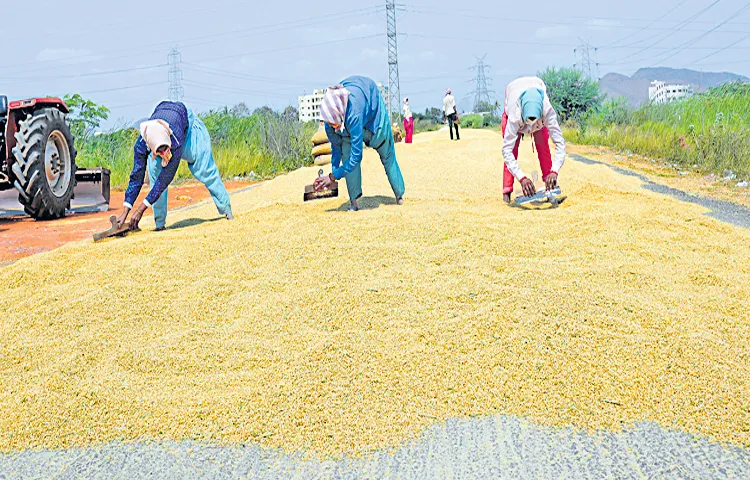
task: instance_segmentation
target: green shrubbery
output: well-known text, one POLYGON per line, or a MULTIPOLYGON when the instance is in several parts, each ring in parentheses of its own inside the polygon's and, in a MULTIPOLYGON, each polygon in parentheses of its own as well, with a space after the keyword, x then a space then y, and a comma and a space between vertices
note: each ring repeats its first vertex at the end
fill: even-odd
POLYGON ((443 112, 438 108, 433 107, 431 108, 427 108, 424 113, 414 113, 413 116, 415 123, 414 133, 419 133, 439 130, 443 125, 443 112))
POLYGON ((571 68, 562 68, 558 69, 551 67, 538 74, 546 85, 550 101, 555 109, 561 124, 570 121, 580 121, 589 111, 599 108, 603 99, 599 89, 599 83, 586 77, 578 70, 571 68))
POLYGON ((470 114, 460 117, 461 125, 465 128, 473 128, 477 129, 482 128, 490 128, 497 127, 501 122, 501 118, 493 114, 470 114))
POLYGON ((648 105, 638 109, 630 109, 623 100, 610 100, 584 117, 581 122, 566 126, 566 138, 575 143, 605 145, 639 154, 659 157, 671 163, 686 166, 698 165, 701 170, 708 172, 722 172, 727 169, 741 176, 750 176, 750 84, 731 83, 712 88, 707 92, 684 100, 661 105, 648 105))

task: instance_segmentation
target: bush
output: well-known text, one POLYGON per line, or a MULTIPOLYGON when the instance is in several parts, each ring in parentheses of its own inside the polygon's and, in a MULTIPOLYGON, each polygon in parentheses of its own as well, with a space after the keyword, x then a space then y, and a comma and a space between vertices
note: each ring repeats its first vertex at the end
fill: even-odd
POLYGON ((484 128, 492 128, 501 124, 501 118, 493 114, 469 114, 461 117, 461 125, 465 128, 479 129, 484 128))
POLYGON ((482 116, 478 114, 470 114, 460 117, 461 126, 465 128, 483 128, 484 120, 482 116))
POLYGON ((631 109, 621 100, 611 100, 585 118, 585 122, 573 126, 569 124, 565 129, 566 138, 575 143, 606 145, 644 155, 657 156, 671 163, 687 166, 698 165, 701 170, 708 172, 723 172, 726 168, 741 176, 750 176, 750 92, 750 84, 732 83, 713 88, 707 92, 681 101, 660 105, 648 105, 635 110, 631 109))
POLYGON ((436 123, 431 120, 425 119, 415 119, 414 133, 420 133, 439 130, 443 125, 442 123, 436 123))
POLYGON ((585 77, 581 72, 572 68, 549 68, 537 75, 545 82, 550 101, 555 109, 561 124, 570 121, 581 121, 588 111, 598 109, 604 97, 600 94, 598 83, 585 77))

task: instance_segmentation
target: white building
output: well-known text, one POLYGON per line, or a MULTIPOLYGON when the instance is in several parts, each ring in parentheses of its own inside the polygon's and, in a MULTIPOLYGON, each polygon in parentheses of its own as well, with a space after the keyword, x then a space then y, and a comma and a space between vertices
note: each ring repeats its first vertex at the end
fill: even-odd
POLYGON ((324 97, 325 90, 314 90, 311 95, 298 96, 298 109, 300 122, 314 121, 319 120, 320 114, 320 106, 324 97))
POLYGON ((693 90, 691 86, 687 85, 673 84, 667 84, 661 81, 652 81, 649 90, 649 101, 653 104, 664 104, 676 100, 689 97, 693 94, 693 90))

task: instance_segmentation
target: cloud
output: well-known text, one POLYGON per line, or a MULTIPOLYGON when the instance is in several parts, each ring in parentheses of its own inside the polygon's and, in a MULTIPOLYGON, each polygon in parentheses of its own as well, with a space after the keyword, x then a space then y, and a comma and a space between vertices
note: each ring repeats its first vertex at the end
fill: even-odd
POLYGON ((546 39, 564 37, 570 36, 574 34, 574 30, 569 26, 561 25, 546 27, 540 27, 535 30, 535 38, 546 39))
POLYGON ((611 28, 622 26, 622 23, 615 20, 601 19, 592 19, 587 22, 588 28, 594 30, 607 30, 611 28))
POLYGON ((39 52, 36 57, 36 61, 63 61, 69 58, 71 61, 82 60, 79 57, 87 56, 91 54, 90 50, 83 49, 55 48, 46 48, 39 52))
POLYGON ((381 29, 380 29, 374 25, 370 24, 358 24, 352 25, 348 28, 348 34, 361 35, 371 35, 377 33, 379 33, 381 29))
POLYGON ((386 49, 381 49, 365 48, 360 52, 361 56, 365 58, 376 59, 382 59, 387 57, 387 53, 386 49))

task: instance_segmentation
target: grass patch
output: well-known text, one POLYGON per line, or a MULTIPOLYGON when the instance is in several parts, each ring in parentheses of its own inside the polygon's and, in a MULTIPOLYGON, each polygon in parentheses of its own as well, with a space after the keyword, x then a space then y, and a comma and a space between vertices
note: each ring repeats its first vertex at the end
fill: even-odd
POLYGON ((682 101, 661 105, 648 105, 636 110, 630 109, 621 99, 611 100, 587 116, 579 125, 568 125, 563 129, 567 139, 575 143, 593 145, 605 145, 636 154, 659 157, 671 163, 687 167, 697 166, 699 170, 706 172, 721 172, 729 170, 739 177, 750 177, 750 92, 750 84, 730 83, 712 89, 707 92, 682 101))

